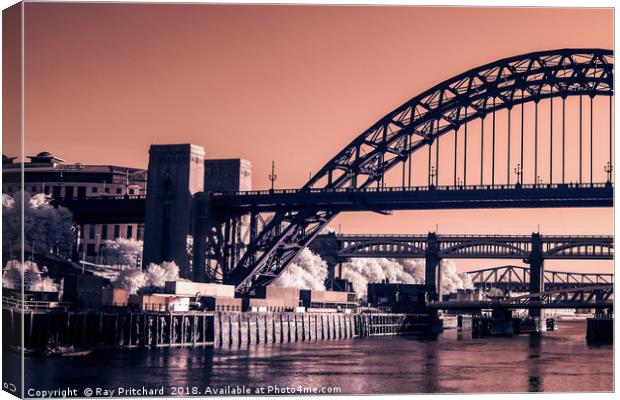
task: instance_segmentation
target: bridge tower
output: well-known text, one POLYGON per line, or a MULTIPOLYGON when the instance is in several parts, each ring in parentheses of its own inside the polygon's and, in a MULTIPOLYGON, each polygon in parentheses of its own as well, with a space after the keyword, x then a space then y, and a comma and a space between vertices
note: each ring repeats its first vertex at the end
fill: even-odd
POLYGON ((430 288, 429 295, 429 300, 441 300, 441 275, 439 251, 439 243, 435 232, 429 232, 427 239, 427 243, 425 261, 425 284, 430 288))
MULTIPOLYGON (((538 233, 533 233, 531 240, 531 251, 528 257, 524 261, 530 265, 530 276, 529 289, 530 293, 536 293, 544 291, 544 262, 543 249, 541 235, 538 233)), ((541 309, 536 309, 532 308, 529 312, 531 317, 542 317, 543 313, 541 309)))
POLYGON ((213 211, 209 199, 209 192, 218 191, 231 192, 252 190, 252 165, 250 161, 242 159, 214 159, 204 161, 204 192, 196 195, 196 209, 193 236, 193 280, 203 282, 222 281, 224 273, 228 273, 232 267, 241 257, 246 245, 244 239, 249 232, 251 218, 247 215, 232 214, 228 215, 219 214, 213 211))
POLYGON ((143 265, 146 266, 150 263, 160 263, 166 261, 173 261, 179 266, 181 278, 190 278, 190 265, 187 250, 187 241, 192 232, 192 218, 194 195, 203 190, 204 180, 204 148, 191 144, 167 144, 165 145, 151 145, 149 155, 146 204, 143 265))

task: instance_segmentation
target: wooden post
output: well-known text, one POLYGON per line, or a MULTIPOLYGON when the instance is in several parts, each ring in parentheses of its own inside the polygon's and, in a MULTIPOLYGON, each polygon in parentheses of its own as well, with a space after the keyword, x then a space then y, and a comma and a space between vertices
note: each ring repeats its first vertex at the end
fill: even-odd
POLYGON ((185 316, 183 313, 181 316, 181 346, 185 346, 185 316))
POLYGON ((174 319, 172 313, 173 312, 169 312, 169 346, 172 347, 174 340, 174 319))
POLYGON ((148 331, 147 318, 147 314, 143 313, 142 315, 143 319, 142 318, 143 324, 143 332, 142 334, 143 338, 142 345, 143 347, 147 347, 149 345, 148 340, 148 331))
POLYGON ((207 327, 206 329, 207 322, 206 319, 206 315, 203 314, 202 319, 203 323, 202 328, 202 340, 203 344, 206 344, 207 339, 206 338, 207 327))
POLYGON ((193 316, 192 323, 192 333, 193 347, 195 347, 197 343, 197 325, 198 317, 195 313, 193 316))
POLYGON ((119 337, 120 335, 118 333, 118 313, 115 313, 114 331, 113 338, 113 347, 115 347, 115 348, 119 346, 119 337))

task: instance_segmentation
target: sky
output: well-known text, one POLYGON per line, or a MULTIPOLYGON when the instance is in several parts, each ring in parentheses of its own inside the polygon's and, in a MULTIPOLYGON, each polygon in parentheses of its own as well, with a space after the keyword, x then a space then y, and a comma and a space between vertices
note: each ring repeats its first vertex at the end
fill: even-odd
MULTIPOLYGON (((205 147, 207 158, 245 158, 253 163, 253 187, 268 188, 271 160, 276 162, 277 188, 299 188, 333 156, 378 119, 417 94, 461 72, 501 58, 534 51, 570 47, 613 48, 613 13, 612 9, 283 6, 261 6, 27 3, 25 9, 25 155, 46 150, 70 162, 123 165, 146 168, 150 143, 193 143, 205 147)), ((346 233, 424 233, 434 229, 442 233, 468 233, 527 234, 539 230, 544 234, 613 234, 612 209, 543 209, 539 210, 475 210, 395 212, 392 216, 364 213, 341 214, 331 226, 346 233)), ((595 177, 604 180, 603 164, 607 146, 595 147, 595 177)), ((499 261, 477 262, 458 261, 461 266, 495 265, 499 261)), ((587 268, 609 271, 612 264, 600 262, 587 268)), ((603 118, 596 132, 604 139, 606 126, 603 118)), ((575 264, 562 263, 553 269, 572 270, 575 264)), ((504 124, 505 116, 499 116, 497 124, 504 124)))

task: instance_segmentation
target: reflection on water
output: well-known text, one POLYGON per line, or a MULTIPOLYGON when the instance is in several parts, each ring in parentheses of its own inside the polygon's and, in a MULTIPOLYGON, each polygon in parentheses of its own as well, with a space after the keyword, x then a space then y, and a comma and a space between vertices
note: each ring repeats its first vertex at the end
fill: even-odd
POLYGON ((542 341, 539 335, 533 334, 528 337, 529 354, 527 358, 528 372, 528 391, 533 392, 539 392, 543 390, 542 376, 540 367, 541 365, 541 345, 542 341))
POLYGON ((27 388, 48 389, 67 386, 80 389, 87 387, 144 387, 174 386, 223 387, 227 385, 268 386, 340 387, 343 393, 428 393, 447 392, 612 391, 612 346, 587 346, 585 339, 585 321, 561 321, 559 331, 538 335, 495 338, 472 339, 470 332, 446 331, 435 339, 424 339, 396 337, 305 343, 253 345, 243 349, 166 349, 117 352, 101 352, 84 357, 69 357, 50 359, 26 359, 27 388))

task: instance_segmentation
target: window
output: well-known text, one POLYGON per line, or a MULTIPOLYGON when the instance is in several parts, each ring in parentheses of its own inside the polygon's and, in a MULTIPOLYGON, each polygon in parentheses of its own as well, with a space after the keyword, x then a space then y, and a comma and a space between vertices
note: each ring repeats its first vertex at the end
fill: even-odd
POLYGON ((110 191, 109 187, 106 187, 104 190, 105 193, 110 193, 110 191))
POLYGON ((80 199, 84 199, 86 196, 86 187, 83 186, 79 186, 78 189, 78 198, 80 199))
POLYGON ((61 198, 61 186, 54 186, 53 191, 53 198, 58 200, 59 199, 61 198))
POLYGON ((116 194, 122 194, 122 188, 117 188, 116 190, 116 194))
POLYGON ((133 235, 133 226, 129 225, 127 228, 127 236, 125 236, 129 239, 131 239, 133 235))
POLYGON ((129 189, 129 194, 133 195, 134 193, 134 189, 132 188, 133 189, 129 189))
POLYGON ((102 225, 101 237, 103 240, 107 240, 108 236, 108 226, 104 224, 105 225, 102 225))
POLYGON ((88 244, 87 245, 87 254, 88 256, 92 256, 96 255, 95 249, 95 245, 94 243, 90 243, 88 244))
POLYGON ((98 188, 96 187, 92 187, 91 191, 93 192, 91 193, 96 193, 98 192, 98 188))
POLYGON ((31 193, 35 193, 37 192, 37 188, 36 186, 32 186, 31 189, 31 193))
POLYGON ((49 195, 50 193, 50 191, 49 186, 45 185, 47 186, 44 186, 44 194, 49 195))
POLYGON ((94 239, 96 234, 96 226, 94 225, 90 225, 89 228, 89 237, 90 239, 94 239))
POLYGON ((116 239, 120 237, 120 225, 114 225, 114 238, 116 239))
POLYGON ((73 189, 75 189, 71 186, 67 186, 65 189, 65 199, 72 200, 73 198, 73 189))
POLYGON ((138 225, 137 227, 136 238, 138 240, 142 240, 143 234, 143 227, 142 225, 138 225))

